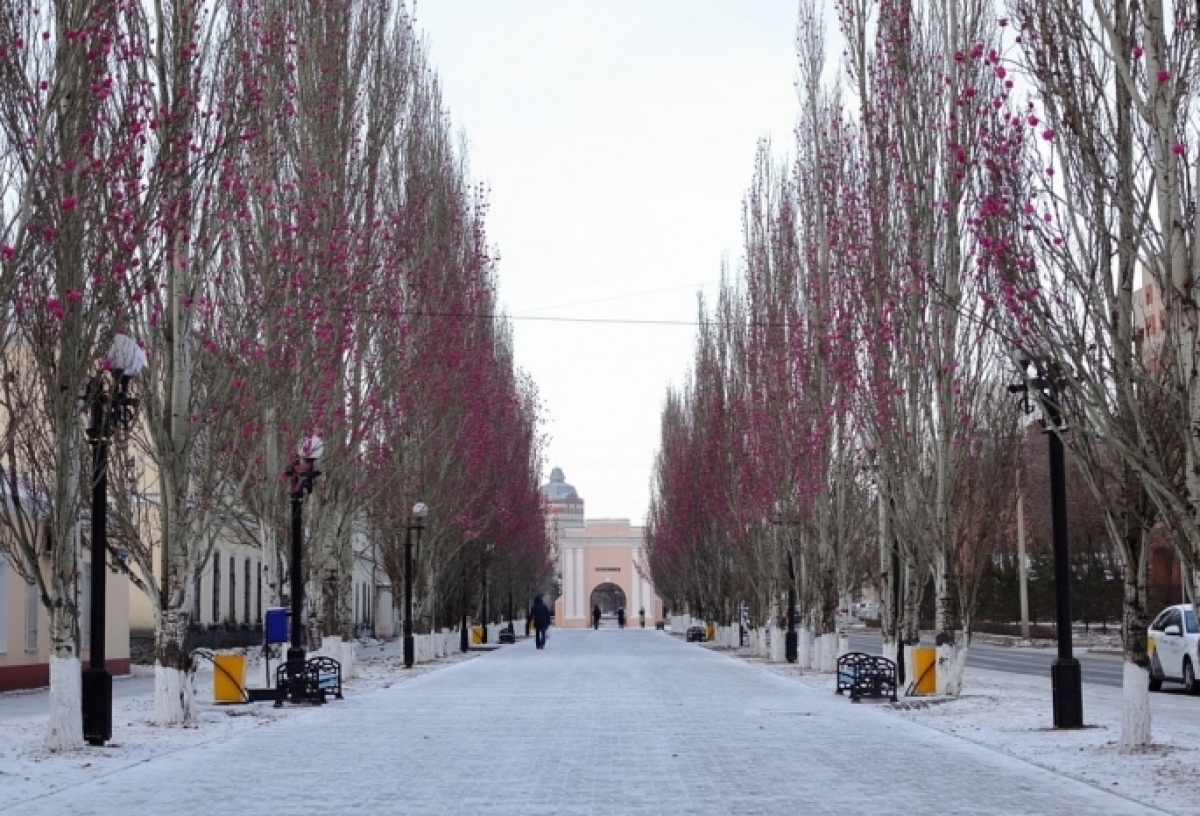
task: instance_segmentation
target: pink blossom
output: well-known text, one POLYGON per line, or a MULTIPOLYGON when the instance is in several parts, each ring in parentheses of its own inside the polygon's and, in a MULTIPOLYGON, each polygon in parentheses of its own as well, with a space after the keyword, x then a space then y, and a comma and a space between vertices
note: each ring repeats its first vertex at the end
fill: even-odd
POLYGON ((1157 73, 1157 79, 1159 83, 1163 83, 1167 82, 1170 78, 1170 72, 1165 69, 1160 69, 1157 73))
POLYGON ((1132 55, 1135 60, 1141 58, 1144 52, 1142 47, 1139 45, 1132 48, 1132 55))
POLYGON ((1042 138, 1047 141, 1053 140, 1055 136, 1055 131, 1051 129, 1046 129, 1042 134, 1042 138))
POLYGON ((995 70, 995 75, 997 78, 1004 79, 1006 75, 1006 69, 1002 66, 997 66, 995 70))
POLYGON ((1172 152, 1176 155, 1182 155, 1185 151, 1185 146, 1181 143, 1176 143, 1172 145, 1172 152))
POLYGON ((78 203, 78 199, 74 196, 68 196, 62 200, 61 204, 62 210, 72 210, 78 203))
POLYGON ((11 246, 7 244, 0 246, 0 254, 7 260, 12 259, 15 255, 15 249, 11 246))
POLYGON ((1029 126, 1034 127, 1038 125, 1040 121, 1036 115, 1030 114, 1027 120, 1029 126))

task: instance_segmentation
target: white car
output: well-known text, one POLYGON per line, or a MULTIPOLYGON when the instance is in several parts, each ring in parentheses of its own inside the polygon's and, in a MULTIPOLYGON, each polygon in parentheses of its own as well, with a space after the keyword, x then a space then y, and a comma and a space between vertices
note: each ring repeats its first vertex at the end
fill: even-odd
POLYGON ((1164 681, 1183 683, 1186 693, 1193 694, 1200 693, 1200 686, 1197 682, 1197 672, 1200 665, 1200 629, 1192 604, 1181 604, 1165 608, 1152 622, 1147 633, 1147 648, 1150 664, 1149 690, 1158 691, 1164 681))

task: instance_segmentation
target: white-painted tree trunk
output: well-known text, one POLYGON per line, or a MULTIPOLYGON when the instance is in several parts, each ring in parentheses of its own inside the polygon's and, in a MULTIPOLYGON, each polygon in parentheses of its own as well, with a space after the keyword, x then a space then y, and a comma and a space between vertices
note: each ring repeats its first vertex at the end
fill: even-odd
POLYGON ((957 649, 949 644, 938 647, 936 671, 936 691, 937 695, 957 697, 961 694, 965 667, 969 650, 969 644, 963 643, 957 649))
POLYGON ((52 655, 50 659, 50 685, 49 720, 45 743, 46 750, 54 752, 78 750, 84 746, 81 712, 82 689, 81 674, 81 661, 76 657, 56 657, 52 655))
POLYGON ((772 624, 770 627, 770 662, 775 663, 782 663, 786 661, 785 644, 786 632, 776 627, 772 624))
POLYGON ((189 727, 194 726, 194 673, 181 670, 156 663, 155 674, 154 722, 159 725, 189 727))
POLYGON ((1149 699, 1149 674, 1147 669, 1125 660, 1123 672, 1123 710, 1121 730, 1121 747, 1138 747, 1150 744, 1152 723, 1149 699))
POLYGON ((798 645, 798 655, 797 662, 800 667, 806 669, 812 667, 812 632, 806 627, 799 630, 798 645))
POLYGON ((821 636, 821 642, 822 646, 820 671, 824 673, 831 673, 835 672, 839 645, 839 636, 835 633, 828 633, 821 636))

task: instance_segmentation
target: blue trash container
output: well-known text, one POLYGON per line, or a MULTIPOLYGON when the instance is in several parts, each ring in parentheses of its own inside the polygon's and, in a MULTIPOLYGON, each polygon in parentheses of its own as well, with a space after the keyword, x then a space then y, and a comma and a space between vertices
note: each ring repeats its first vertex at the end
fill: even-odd
POLYGON ((288 643, 288 624, 289 610, 284 607, 271 607, 266 610, 264 626, 266 644, 288 643))

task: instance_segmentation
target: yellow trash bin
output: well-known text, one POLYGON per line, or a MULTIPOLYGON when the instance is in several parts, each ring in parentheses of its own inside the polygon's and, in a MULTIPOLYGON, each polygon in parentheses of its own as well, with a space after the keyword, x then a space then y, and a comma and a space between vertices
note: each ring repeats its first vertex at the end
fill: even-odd
POLYGON ((913 684, 914 693, 918 695, 932 695, 936 693, 936 647, 916 647, 913 651, 913 684))
POLYGON ((483 644, 483 637, 484 627, 476 625, 471 627, 470 631, 471 637, 471 642, 474 644, 483 644))
POLYGON ((714 642, 716 639, 716 627, 714 623, 710 622, 706 624, 706 636, 707 642, 714 642))
POLYGON ((244 690, 245 686, 245 656, 240 654, 215 654, 213 658, 213 694, 215 703, 241 703, 245 702, 244 690))

